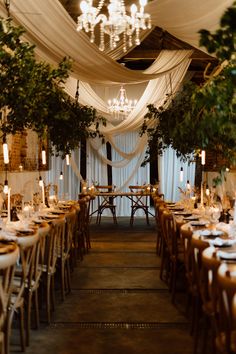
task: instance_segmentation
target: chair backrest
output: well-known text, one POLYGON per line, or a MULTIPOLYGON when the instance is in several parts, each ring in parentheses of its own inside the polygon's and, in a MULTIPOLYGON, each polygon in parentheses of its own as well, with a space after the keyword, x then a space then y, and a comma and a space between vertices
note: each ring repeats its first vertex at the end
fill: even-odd
POLYGON ((173 214, 168 211, 169 210, 164 210, 164 211, 161 217, 162 219, 163 237, 170 255, 177 256, 178 249, 177 246, 177 232, 174 219, 173 214))
POLYGON ((197 290, 200 296, 200 276, 202 265, 202 253, 208 246, 209 248, 209 243, 205 240, 202 239, 200 235, 193 234, 191 241, 191 252, 193 268, 192 270, 193 280, 194 284, 197 286, 197 290))
POLYGON ((65 217, 66 225, 64 237, 63 252, 67 255, 69 255, 72 245, 74 237, 76 232, 77 220, 77 216, 76 209, 73 209, 73 210, 66 214, 65 217))
POLYGON ((12 291, 12 284, 14 276, 15 268, 16 263, 19 257, 19 249, 17 245, 12 243, 13 247, 13 249, 10 253, 0 255, 0 331, 3 331, 3 329, 6 317, 8 306, 9 304, 12 291))
POLYGON ((113 185, 96 185, 95 187, 97 191, 103 193, 101 192, 107 193, 107 192, 109 193, 114 191, 114 189, 113 185))
POLYGON ((200 289, 201 297, 203 305, 211 311, 212 319, 216 320, 217 313, 218 311, 217 307, 218 295, 219 297, 218 288, 217 275, 218 269, 221 263, 220 259, 217 257, 217 253, 215 247, 208 247, 202 251, 202 266, 200 276, 200 289))
POLYGON ((44 264, 48 273, 55 273, 56 269, 56 264, 58 255, 61 251, 61 245, 63 244, 64 240, 65 221, 64 218, 58 218, 60 219, 56 219, 52 220, 50 232, 46 238, 46 244, 43 264, 44 264))
POLYGON ((218 269, 217 279, 219 291, 219 315, 218 313, 219 321, 219 325, 218 329, 221 335, 217 337, 221 341, 220 345, 224 347, 223 348, 225 353, 235 353, 235 337, 232 337, 232 332, 236 330, 236 283, 235 264, 230 264, 222 263, 218 269))
POLYGON ((131 207, 134 208, 148 208, 148 201, 149 193, 146 193, 147 191, 148 186, 146 185, 130 185, 129 188, 130 192, 133 193, 135 194, 131 195, 131 207), (138 193, 138 195, 135 195, 136 194, 135 193, 138 193))

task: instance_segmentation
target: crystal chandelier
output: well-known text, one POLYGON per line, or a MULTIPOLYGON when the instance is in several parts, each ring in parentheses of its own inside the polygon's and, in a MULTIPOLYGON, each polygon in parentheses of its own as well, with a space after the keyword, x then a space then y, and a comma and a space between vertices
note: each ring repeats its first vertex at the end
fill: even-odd
POLYGON ((121 87, 117 96, 117 97, 112 100, 108 100, 108 108, 110 113, 112 113, 115 117, 116 118, 120 118, 120 117, 124 119, 129 113, 133 110, 137 103, 137 100, 129 100, 127 97, 126 91, 124 87, 122 85, 121 87))
POLYGON ((119 40, 120 40, 122 34, 123 46, 123 51, 127 51, 127 43, 130 48, 133 43, 133 35, 135 38, 135 45, 140 45, 140 38, 139 36, 140 30, 151 29, 151 20, 150 15, 144 12, 144 8, 147 3, 147 0, 139 0, 140 7, 138 11, 136 4, 132 4, 130 8, 130 15, 126 15, 126 9, 124 4, 124 0, 109 0, 109 5, 107 6, 108 16, 104 14, 99 14, 102 8, 105 0, 100 0, 97 8, 93 6, 93 0, 82 0, 80 6, 82 13, 78 18, 77 27, 77 31, 84 29, 86 33, 90 33, 90 42, 94 43, 95 39, 94 29, 96 25, 100 22, 100 40, 99 49, 104 52, 105 46, 104 38, 106 33, 110 38, 110 50, 115 49, 119 40))

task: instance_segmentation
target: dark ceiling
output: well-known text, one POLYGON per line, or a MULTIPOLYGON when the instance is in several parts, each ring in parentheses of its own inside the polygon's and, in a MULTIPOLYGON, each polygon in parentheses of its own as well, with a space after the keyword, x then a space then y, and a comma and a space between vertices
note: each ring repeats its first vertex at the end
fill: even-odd
MULTIPOLYGON (((210 71, 217 65, 217 60, 203 52, 192 47, 188 44, 176 38, 166 31, 156 26, 151 33, 146 37, 140 45, 136 47, 130 52, 125 55, 117 62, 124 63, 126 67, 135 70, 143 70, 150 66, 152 62, 156 59, 159 53, 163 49, 173 50, 184 49, 194 49, 192 56, 192 60, 188 70, 191 74, 191 80, 199 84, 204 83, 204 71, 209 61, 211 64, 210 71)), ((60 1, 72 18, 77 22, 77 17, 80 13, 80 9, 79 6, 80 0, 60 0, 60 1)))

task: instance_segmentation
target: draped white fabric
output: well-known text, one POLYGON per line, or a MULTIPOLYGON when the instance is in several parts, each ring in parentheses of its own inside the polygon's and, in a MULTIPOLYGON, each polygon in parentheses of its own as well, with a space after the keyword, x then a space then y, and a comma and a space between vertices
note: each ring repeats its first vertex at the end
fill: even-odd
POLYGON ((160 185, 160 192, 163 193, 166 200, 176 201, 180 199, 180 195, 178 187, 183 188, 181 189, 186 189, 187 180, 189 180, 191 186, 194 186, 195 172, 195 163, 184 163, 176 156, 176 152, 170 147, 163 151, 163 155, 158 158, 159 173, 160 185), (180 168, 183 167, 183 182, 180 182, 180 168))
MULTIPOLYGON (((94 82, 106 84, 125 83, 134 83, 143 82, 151 79, 160 76, 160 73, 155 75, 129 70, 118 64, 105 54, 100 52, 95 45, 90 43, 88 38, 85 33, 75 31, 75 24, 58 0, 42 0, 38 1, 30 0, 13 0, 11 3, 11 14, 15 21, 22 24, 27 29, 27 36, 29 40, 37 45, 36 51, 47 60, 51 62, 58 62, 65 56, 69 56, 75 61, 73 67, 73 76, 87 82, 94 82)), ((226 0, 197 0, 193 1, 185 0, 155 0, 147 5, 147 10, 151 13, 154 23, 182 39, 188 41, 193 45, 197 45, 199 36, 197 31, 203 28, 211 30, 215 29, 223 12, 234 1, 226 0)), ((6 14, 3 2, 0 5, 0 11, 1 15, 6 14)))
POLYGON ((80 165, 80 152, 81 151, 77 150, 72 153, 71 163, 68 167, 66 164, 64 159, 63 161, 60 156, 54 156, 56 155, 51 156, 51 168, 46 174, 46 178, 45 180, 46 184, 58 184, 58 194, 60 199, 73 199, 77 200, 80 189, 80 179, 82 178, 78 170, 78 166, 80 165), (63 173, 63 180, 59 180, 61 170, 63 173))
MULTIPOLYGON (((199 35, 198 31, 202 29, 207 29, 213 31, 218 28, 220 19, 226 9, 233 4, 234 0, 160 0, 149 1, 146 7, 147 12, 151 13, 152 21, 153 24, 164 29, 173 35, 197 48, 199 48, 199 35)), ((200 48, 202 51, 205 48, 200 48)))
MULTIPOLYGON (((148 83, 136 107, 126 120, 117 125, 113 125, 112 118, 107 126, 103 128, 103 134, 112 147, 112 162, 107 159, 104 145, 95 140, 89 143, 87 149, 88 156, 87 179, 106 183, 107 163, 113 167, 113 182, 124 189, 128 184, 148 182, 149 178, 148 169, 140 169, 147 140, 145 135, 140 140, 137 136, 137 132, 141 125, 146 111, 146 105, 152 103, 160 106, 166 97, 166 93, 175 93, 178 89, 189 66, 191 51, 163 51, 151 67, 143 72, 130 70, 113 61, 121 55, 121 48, 119 47, 113 52, 101 53, 95 45, 90 43, 88 38, 83 32, 77 33, 75 24, 58 0, 11 0, 11 15, 16 23, 24 26, 27 31, 26 39, 36 45, 36 53, 39 58, 54 64, 59 62, 65 55, 73 58, 73 71, 65 89, 74 97, 77 78, 80 82, 80 103, 93 106, 109 119, 106 104, 102 98, 95 94, 90 84, 109 85, 148 83), (119 173, 114 172, 119 168, 119 173)), ((233 0, 154 0, 148 4, 146 9, 151 15, 153 23, 181 39, 198 48, 199 35, 198 31, 202 28, 213 30, 217 28, 219 20, 226 8, 232 4, 233 0)), ((168 148, 159 160, 159 166, 161 186, 166 198, 174 200, 179 199, 175 188, 179 185, 178 181, 180 165, 184 167, 185 179, 189 179, 193 183, 195 165, 187 167, 178 160, 172 150, 168 148)), ((76 198, 79 191, 79 156, 75 154, 71 167, 61 166, 61 160, 57 158, 52 159, 52 169, 48 175, 48 182, 55 183, 58 179, 60 171, 63 167, 65 176, 60 188, 61 195, 76 198)), ((3 1, 0 5, 0 16, 7 16, 3 1)), ((124 207, 125 213, 129 210, 124 207)))

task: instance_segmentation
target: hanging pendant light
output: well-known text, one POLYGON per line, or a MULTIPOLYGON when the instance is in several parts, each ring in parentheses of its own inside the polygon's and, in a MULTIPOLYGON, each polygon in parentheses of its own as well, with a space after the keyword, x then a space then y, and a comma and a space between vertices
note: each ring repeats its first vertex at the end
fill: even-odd
POLYGON ((4 192, 6 194, 7 194, 9 189, 8 184, 8 180, 6 179, 4 183, 3 193, 4 192))
POLYGON ((205 192, 208 197, 210 194, 210 190, 208 185, 206 185, 206 192, 205 192))
POLYGON ((66 154, 66 164, 67 166, 70 165, 70 155, 68 154, 66 154))
POLYGON ((181 167, 180 170, 180 182, 183 182, 183 167, 181 167))
POLYGON ((205 165, 206 154, 205 150, 202 150, 201 153, 201 165, 205 166, 203 165, 205 165))
POLYGON ((64 179, 63 172, 61 170, 60 174, 59 179, 62 180, 64 179))
POLYGON ((45 165, 46 165, 46 151, 44 146, 43 145, 41 154, 42 158, 42 164, 45 165))
POLYGON ((187 184, 186 185, 187 191, 190 191, 191 188, 189 180, 187 180, 187 184))
POLYGON ((4 135, 3 140, 3 152, 4 164, 9 164, 9 154, 8 145, 6 141, 6 137, 4 135))
POLYGON ((44 184, 41 176, 39 176, 39 186, 42 187, 43 187, 44 184))

